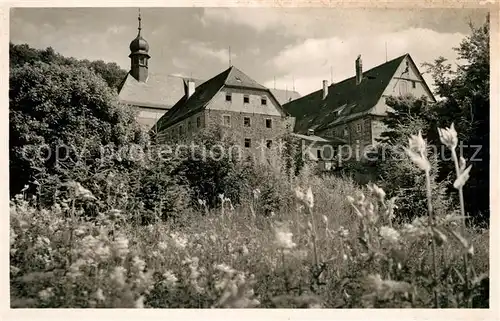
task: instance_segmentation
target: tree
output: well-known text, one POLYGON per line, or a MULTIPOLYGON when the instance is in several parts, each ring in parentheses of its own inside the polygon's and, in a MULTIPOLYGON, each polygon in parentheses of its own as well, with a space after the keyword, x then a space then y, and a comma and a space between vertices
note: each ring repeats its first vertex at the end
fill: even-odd
MULTIPOLYGON (((440 127, 449 127, 453 121, 458 132, 460 142, 468 147, 463 149, 463 157, 473 165, 468 182, 464 187, 464 196, 466 200, 467 211, 481 220, 487 220, 489 216, 489 133, 490 129, 489 120, 490 103, 489 98, 489 71, 490 67, 489 44, 489 33, 490 25, 488 16, 483 25, 477 27, 470 24, 471 34, 465 38, 455 50, 458 54, 460 61, 455 71, 443 56, 431 63, 425 64, 432 75, 436 86, 436 94, 444 99, 435 106, 437 114, 437 122, 440 127)), ((450 167, 443 167, 443 173, 441 177, 446 173, 454 169, 450 167)))
MULTIPOLYGON (((375 167, 379 178, 379 184, 392 196, 397 196, 400 215, 410 218, 426 211, 426 189, 424 177, 421 170, 415 167, 411 160, 405 155, 403 147, 407 147, 409 137, 421 131, 424 135, 429 146, 437 146, 434 138, 437 131, 435 125, 437 120, 433 105, 427 101, 425 97, 417 98, 410 96, 404 97, 388 97, 386 103, 391 109, 383 120, 383 122, 387 129, 378 140, 381 144, 378 147, 375 167)), ((450 203, 446 195, 446 180, 437 180, 441 164, 440 157, 441 150, 429 148, 428 155, 431 166, 431 177, 433 193, 433 206, 437 213, 449 210, 450 203)))
POLYGON ((79 66, 92 69, 98 75, 102 77, 111 88, 118 90, 120 85, 127 73, 126 71, 122 69, 115 63, 107 63, 101 60, 94 61, 90 61, 86 59, 82 60, 78 60, 72 57, 65 57, 58 53, 51 47, 44 49, 38 49, 32 48, 27 44, 15 45, 9 42, 9 52, 10 58, 9 63, 11 69, 17 67, 23 66, 25 63, 32 64, 36 62, 53 63, 59 65, 79 66))
POLYGON ((10 179, 11 196, 18 193, 22 187, 37 175, 48 175, 65 170, 67 174, 80 162, 95 163, 101 147, 110 144, 118 146, 132 142, 140 142, 144 136, 135 120, 135 114, 129 109, 118 104, 116 95, 101 78, 90 70, 81 66, 50 64, 35 61, 35 62, 10 69, 9 87, 10 179))

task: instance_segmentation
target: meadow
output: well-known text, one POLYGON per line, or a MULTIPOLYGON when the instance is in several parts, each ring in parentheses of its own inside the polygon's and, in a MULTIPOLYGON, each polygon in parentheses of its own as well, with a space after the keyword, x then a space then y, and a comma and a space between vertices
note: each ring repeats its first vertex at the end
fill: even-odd
MULTIPOLYGON (((428 211, 409 220, 398 216, 398 198, 387 198, 385 191, 374 184, 360 186, 344 177, 314 175, 307 167, 290 181, 278 171, 267 172, 281 183, 273 189, 284 199, 278 210, 268 211, 262 205, 266 188, 255 188, 237 203, 222 193, 218 195, 218 205, 210 208, 201 198, 197 205, 188 207, 174 220, 164 220, 147 224, 138 224, 125 210, 112 208, 92 216, 85 215, 85 204, 99 202, 88 186, 72 181, 64 183, 68 191, 67 198, 47 208, 39 206, 25 195, 19 195, 10 202, 10 247, 11 307, 16 308, 36 307, 41 308, 374 308, 489 307, 489 230, 472 226, 464 227, 463 205, 445 212, 434 213, 430 201, 428 211)), ((430 166, 425 151, 425 144, 421 135, 411 137, 407 152, 422 176, 428 175, 430 166)), ((468 170, 463 159, 457 159, 456 191, 460 193, 467 180, 468 170)), ((449 131, 444 131, 441 139, 452 148, 454 139, 446 141, 449 131)))

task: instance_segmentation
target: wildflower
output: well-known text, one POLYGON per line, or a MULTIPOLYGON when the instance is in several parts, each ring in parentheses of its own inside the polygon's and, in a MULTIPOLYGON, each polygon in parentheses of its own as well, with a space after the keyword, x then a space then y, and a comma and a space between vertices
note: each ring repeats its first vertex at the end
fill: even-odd
POLYGON ((128 244, 128 239, 123 236, 119 235, 115 240, 113 243, 113 247, 117 256, 121 258, 123 258, 129 253, 128 244))
POLYGON ((124 286, 126 281, 125 278, 126 269, 125 268, 121 266, 116 266, 118 267, 115 267, 111 275, 110 274, 110 279, 114 282, 120 287, 124 286))
POLYGON ((170 235, 174 242, 177 248, 178 247, 180 249, 184 249, 186 246, 188 242, 187 238, 184 237, 175 233, 171 233, 170 235))
POLYGON ((291 249, 295 247, 296 245, 292 240, 293 234, 290 232, 283 230, 279 229, 275 229, 276 239, 275 241, 278 246, 282 249, 291 249))
POLYGON ((468 168, 461 172, 461 173, 455 181, 453 185, 455 187, 453 188, 459 189, 463 187, 469 178, 469 174, 472 166, 471 164, 468 168))
POLYGON ((341 225, 337 232, 342 238, 347 238, 349 234, 349 231, 342 226, 341 225))
POLYGON ((260 189, 256 188, 258 189, 253 190, 253 193, 254 199, 258 199, 261 193, 260 189))
POLYGON ((450 149, 453 150, 457 147, 458 141, 457 133, 454 127, 454 126, 453 122, 450 127, 451 128, 438 128, 438 131, 441 142, 445 145, 450 149))
POLYGON ((386 195, 386 194, 383 189, 379 187, 375 184, 370 184, 372 185, 367 185, 368 189, 381 201, 379 202, 383 202, 386 195))
POLYGON ((103 291, 100 287, 95 293, 94 296, 97 300, 103 302, 101 301, 105 301, 105 297, 103 293, 103 291))
POLYGON ((141 259, 137 256, 134 256, 133 260, 132 258, 132 265, 135 270, 141 272, 145 270, 146 265, 145 261, 141 259))
POLYGON ((164 283, 168 286, 175 286, 175 285, 178 281, 178 279, 172 271, 168 270, 164 273, 163 272, 164 283))
POLYGON ((236 270, 225 264, 217 264, 219 265, 214 265, 214 269, 215 269, 222 272, 227 274, 232 275, 237 272, 236 271, 236 270))
POLYGON ((249 251, 247 247, 244 245, 241 247, 241 254, 244 256, 248 255, 249 251))
POLYGON ((39 298, 45 301, 49 299, 54 295, 53 293, 53 289, 50 287, 40 291, 38 294, 39 298))
POLYGON ((305 199, 305 195, 301 187, 297 186, 294 190, 296 198, 301 201, 303 201, 305 199))
POLYGON ((82 259, 78 259, 78 260, 72 263, 67 274, 68 277, 72 279, 76 279, 78 277, 83 275, 84 274, 80 271, 80 267, 84 265, 85 265, 86 262, 82 259))
POLYGON ((144 296, 141 296, 135 301, 134 306, 136 308, 140 308, 140 309, 144 308, 144 298, 145 300, 144 296))
POLYGON ((165 250, 169 247, 168 246, 166 242, 160 241, 162 242, 159 242, 157 246, 158 246, 159 249, 164 251, 165 250))
POLYGON ((95 253, 94 253, 96 257, 103 261, 107 260, 110 256, 110 250, 108 246, 103 246, 103 243, 102 243, 95 249, 95 253))
POLYGON ((400 233, 394 229, 390 227, 384 226, 383 225, 380 229, 380 236, 385 240, 392 243, 396 243, 398 242, 400 237, 400 233))
POLYGON ((404 148, 405 152, 416 165, 422 170, 426 172, 430 170, 430 164, 426 156, 426 144, 422 136, 421 130, 417 136, 413 135, 409 139, 409 148, 404 148))

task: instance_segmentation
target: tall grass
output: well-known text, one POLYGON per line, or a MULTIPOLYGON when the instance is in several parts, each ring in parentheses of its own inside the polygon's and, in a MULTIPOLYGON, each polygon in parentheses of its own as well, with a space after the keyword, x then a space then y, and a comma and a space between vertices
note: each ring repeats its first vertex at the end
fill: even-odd
MULTIPOLYGON (((218 208, 210 209, 200 200, 200 208, 181 212, 182 223, 166 221, 143 226, 127 218, 127 214, 116 209, 91 217, 85 214, 85 204, 95 201, 93 194, 78 183, 70 183, 68 198, 47 209, 39 209, 21 196, 11 201, 10 250, 11 307, 50 307, 223 308, 327 307, 333 308, 386 307, 484 307, 488 305, 488 231, 462 225, 463 212, 433 215, 431 204, 428 212, 410 222, 398 220, 397 199, 386 199, 384 191, 374 183, 360 188, 347 178, 313 176, 306 172, 291 180, 283 177, 275 191, 287 200, 285 206, 264 215, 260 200, 267 193, 256 189, 237 206, 221 194, 218 208), (464 254, 468 260, 463 267, 464 254)), ((426 172, 424 142, 420 135, 412 137, 409 148, 413 161, 426 172)), ((464 166, 460 165, 459 185, 465 184, 464 166)))

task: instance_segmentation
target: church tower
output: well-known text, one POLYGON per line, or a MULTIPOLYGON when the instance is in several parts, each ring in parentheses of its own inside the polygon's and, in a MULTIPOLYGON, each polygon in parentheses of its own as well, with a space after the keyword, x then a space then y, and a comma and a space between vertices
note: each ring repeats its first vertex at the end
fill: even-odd
POLYGON ((145 39, 141 35, 141 17, 139 9, 138 22, 138 33, 136 38, 131 42, 129 47, 131 52, 129 56, 131 60, 131 66, 130 73, 137 81, 141 82, 145 82, 148 77, 148 59, 151 57, 148 53, 149 49, 149 45, 145 39))

